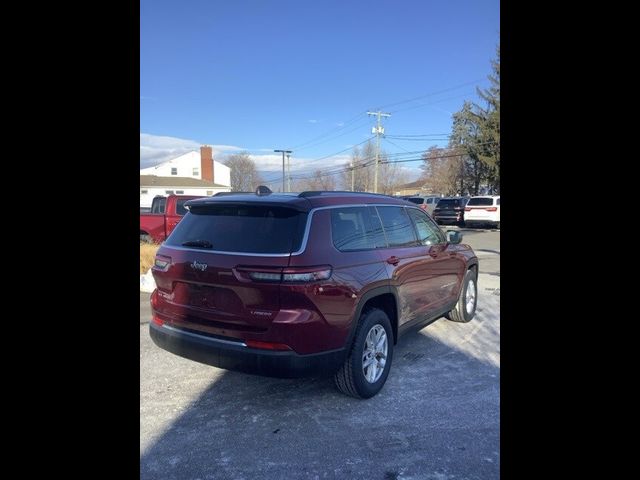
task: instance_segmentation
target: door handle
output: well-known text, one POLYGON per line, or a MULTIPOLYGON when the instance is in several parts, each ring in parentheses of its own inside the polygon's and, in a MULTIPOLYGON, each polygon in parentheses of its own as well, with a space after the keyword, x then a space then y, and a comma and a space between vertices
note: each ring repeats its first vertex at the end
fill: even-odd
POLYGON ((399 258, 395 256, 391 256, 386 260, 388 264, 396 265, 398 264, 400 259, 399 258))

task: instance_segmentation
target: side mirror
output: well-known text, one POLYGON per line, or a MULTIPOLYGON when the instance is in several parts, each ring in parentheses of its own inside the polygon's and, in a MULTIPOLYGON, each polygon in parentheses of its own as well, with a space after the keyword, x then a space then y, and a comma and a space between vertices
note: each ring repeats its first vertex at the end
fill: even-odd
POLYGON ((457 244, 461 243, 463 236, 461 232, 452 230, 448 230, 447 232, 446 230, 447 241, 452 244, 457 244))

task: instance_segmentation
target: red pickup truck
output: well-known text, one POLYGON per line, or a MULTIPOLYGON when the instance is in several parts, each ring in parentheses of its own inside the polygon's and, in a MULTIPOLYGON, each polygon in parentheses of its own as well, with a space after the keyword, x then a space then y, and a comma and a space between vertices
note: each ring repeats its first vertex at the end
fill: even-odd
POLYGON ((182 195, 170 195, 166 197, 158 196, 153 199, 150 213, 140 213, 140 240, 144 242, 155 243, 160 243, 164 241, 187 212, 183 204, 188 200, 202 198, 202 196, 182 195))

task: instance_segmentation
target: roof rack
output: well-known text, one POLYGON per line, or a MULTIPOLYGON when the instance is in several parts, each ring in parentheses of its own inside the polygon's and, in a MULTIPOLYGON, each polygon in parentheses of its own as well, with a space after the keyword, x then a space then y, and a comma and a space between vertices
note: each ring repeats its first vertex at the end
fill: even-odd
POLYGON ((298 197, 304 198, 318 196, 325 194, 339 194, 360 195, 370 195, 379 196, 390 197, 389 195, 369 192, 340 191, 305 191, 298 194, 298 197))

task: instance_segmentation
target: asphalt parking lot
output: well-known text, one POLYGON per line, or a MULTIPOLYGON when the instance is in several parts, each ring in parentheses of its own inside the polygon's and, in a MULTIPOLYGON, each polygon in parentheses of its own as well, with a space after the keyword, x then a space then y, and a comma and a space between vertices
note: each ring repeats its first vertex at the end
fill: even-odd
POLYGON ((149 338, 148 325, 150 318, 148 294, 140 293, 140 479, 260 479, 264 478, 321 479, 498 479, 500 464, 500 397, 500 232, 495 230, 463 229, 463 243, 471 243, 480 259, 479 299, 476 317, 468 324, 459 324, 441 319, 419 331, 403 337, 397 347, 388 381, 380 394, 368 400, 358 400, 339 394, 330 379, 319 378, 290 380, 275 379, 229 372, 183 359, 157 348, 149 338))

